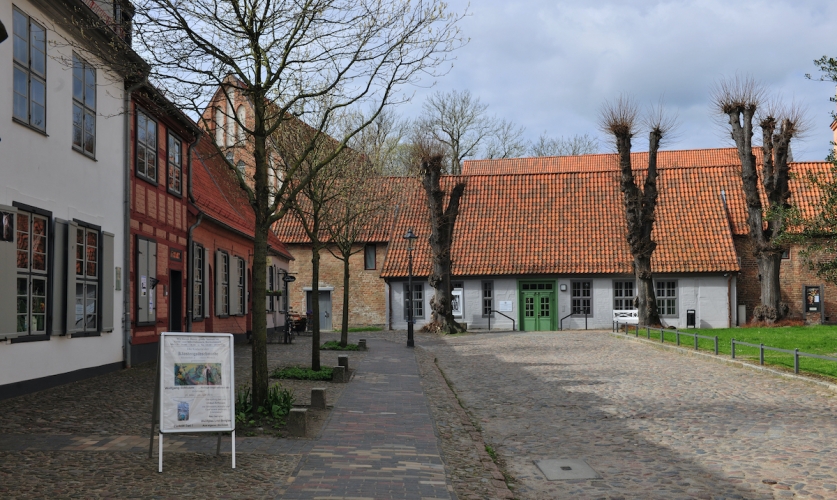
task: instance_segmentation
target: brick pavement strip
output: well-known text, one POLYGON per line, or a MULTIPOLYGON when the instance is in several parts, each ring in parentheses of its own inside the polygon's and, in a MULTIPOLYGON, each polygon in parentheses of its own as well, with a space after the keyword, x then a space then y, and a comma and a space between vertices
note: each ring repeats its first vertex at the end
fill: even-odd
POLYGON ((427 345, 469 413, 480 422, 483 439, 495 449, 512 477, 516 499, 574 498, 731 498, 764 499, 793 498, 837 499, 837 398, 831 390, 806 382, 650 347, 601 332, 555 332, 547 333, 486 334, 449 338, 427 345), (533 461, 552 458, 583 459, 603 477, 595 480, 547 481, 533 461))

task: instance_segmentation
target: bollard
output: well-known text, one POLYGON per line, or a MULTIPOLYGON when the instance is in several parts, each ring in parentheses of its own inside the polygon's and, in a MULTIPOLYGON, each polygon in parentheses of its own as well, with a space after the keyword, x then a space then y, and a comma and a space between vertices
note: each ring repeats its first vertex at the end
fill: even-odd
POLYGON ((348 374, 346 369, 342 366, 334 366, 333 369, 332 382, 339 383, 344 383, 348 382, 348 374))
POLYGON ((326 409, 326 399, 325 388, 311 388, 311 400, 310 407, 318 409, 326 409))
POLYGON ((348 375, 349 369, 349 364, 348 355, 338 355, 338 365, 344 367, 348 375))
POLYGON ((289 434, 294 437, 305 437, 307 432, 307 409, 301 408, 292 408, 289 413, 286 427, 289 434))
POLYGON ((794 373, 797 374, 799 373, 799 350, 797 347, 794 351, 794 373))
POLYGON ((733 337, 731 340, 731 358, 734 359, 735 359, 735 340, 733 337))
POLYGON ((366 339, 359 339, 358 342, 358 348, 363 351, 367 350, 367 346, 366 339))
POLYGON ((718 336, 715 336, 714 339, 714 351, 715 355, 718 355, 719 351, 719 346, 718 348, 719 343, 719 339, 718 336))
POLYGON ((694 336, 694 348, 697 352, 698 348, 698 337, 696 333, 694 336))
POLYGON ((760 364, 760 365, 764 365, 764 345, 765 344, 761 343, 759 348, 760 364))
POLYGON ((662 328, 660 328, 660 337, 661 343, 664 343, 664 329, 662 328))
POLYGON ((675 330, 676 341, 676 345, 679 346, 680 346, 680 334, 679 330, 675 330))

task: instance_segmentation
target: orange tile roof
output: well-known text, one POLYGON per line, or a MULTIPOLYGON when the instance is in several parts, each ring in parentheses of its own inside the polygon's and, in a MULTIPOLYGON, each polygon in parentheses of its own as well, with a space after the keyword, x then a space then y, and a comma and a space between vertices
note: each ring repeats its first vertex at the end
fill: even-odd
MULTIPOLYGON (((255 229, 255 217, 246 195, 240 186, 236 177, 217 148, 207 140, 202 140, 193 151, 192 162, 192 180, 195 205, 209 217, 243 234, 253 237, 255 229)), ((289 259, 293 259, 283 242, 277 238, 269 230, 268 237, 268 246, 277 253, 289 259)))
MULTIPOLYGON (((520 165, 531 160, 545 173, 501 173, 503 168, 494 169, 485 161, 474 162, 493 174, 445 177, 443 185, 449 190, 455 180, 464 180, 467 184, 455 230, 452 252, 454 276, 535 274, 631 274, 632 260, 626 240, 626 227, 616 164, 604 169, 608 155, 589 155, 595 158, 574 157, 575 162, 562 162, 567 157, 553 158, 554 166, 543 159, 495 160, 499 165, 520 165)), ((724 272, 739 270, 732 235, 747 235, 746 211, 738 161, 734 149, 661 153, 657 218, 653 236, 658 245, 652 260, 653 272, 724 272)), ((402 236, 410 226, 419 237, 414 252, 414 275, 427 276, 430 271, 426 199, 418 180, 413 179, 413 188, 405 191, 405 207, 396 221, 382 277, 403 277, 407 275, 407 249, 402 236)), ((793 200, 807 216, 813 214, 819 199, 819 193, 804 182, 808 172, 830 176, 831 164, 823 162, 791 164, 793 200)), ((643 154, 639 152, 633 161, 639 182, 644 179, 643 154)))

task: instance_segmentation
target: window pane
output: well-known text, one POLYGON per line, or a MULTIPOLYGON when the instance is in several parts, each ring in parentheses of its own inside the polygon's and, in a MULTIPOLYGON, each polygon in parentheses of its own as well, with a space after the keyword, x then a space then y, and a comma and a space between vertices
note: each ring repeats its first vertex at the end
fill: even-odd
POLYGON ((84 104, 91 109, 96 109, 96 98, 95 75, 95 69, 89 66, 85 67, 85 87, 84 104))
POLYGON ((18 214, 17 219, 17 268, 29 270, 29 217, 24 214, 18 214))
POLYGON ((31 44, 31 49, 30 53, 31 59, 31 69, 41 75, 45 75, 45 63, 46 59, 45 55, 46 49, 46 34, 43 28, 34 23, 31 23, 31 34, 30 38, 31 44))
POLYGON ((86 289, 86 322, 85 329, 88 330, 96 330, 96 320, 97 312, 96 310, 97 286, 93 284, 86 284, 87 291, 86 289))
POLYGON ((33 102, 37 104, 44 105, 45 103, 45 85, 40 79, 32 77, 31 82, 31 98, 33 102))
POLYGON ((17 332, 28 332, 29 328, 29 321, 28 288, 28 279, 19 277, 17 279, 17 306, 16 310, 17 314, 17 332))
POLYGON ((157 179, 156 156, 156 150, 149 147, 146 158, 147 177, 155 182, 157 179))
POLYGON ((16 67, 14 69, 14 117, 27 122, 29 117, 28 112, 28 97, 29 93, 28 88, 28 80, 26 72, 23 71, 16 67))
POLYGON ((82 101, 83 99, 83 69, 81 61, 74 55, 73 78, 73 96, 75 100, 82 101))
POLYGON ((144 144, 146 141, 146 123, 147 119, 141 112, 137 116, 137 141, 144 144))
POLYGON ((43 106, 38 104, 32 103, 31 112, 31 118, 30 123, 31 125, 40 129, 45 129, 45 110, 43 106))
POLYGON ((75 306, 75 328, 83 328, 84 324, 84 283, 76 283, 75 306))
POLYGON ((14 48, 14 59, 28 67, 28 26, 29 22, 27 16, 15 10, 13 16, 14 48))
POLYGON ((144 176, 146 175, 145 153, 145 149, 143 145, 137 143, 137 173, 144 176))

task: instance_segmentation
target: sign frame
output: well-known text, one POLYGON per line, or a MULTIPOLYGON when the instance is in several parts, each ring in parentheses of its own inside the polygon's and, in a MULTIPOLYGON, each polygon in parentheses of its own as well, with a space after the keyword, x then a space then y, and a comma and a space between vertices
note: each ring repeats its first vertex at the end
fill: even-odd
MULTIPOLYGON (((201 333, 163 332, 160 336, 155 400, 159 445, 159 463, 158 472, 162 472, 163 452, 163 434, 199 433, 218 433, 219 445, 222 432, 231 432, 232 452, 232 468, 235 469, 235 396, 234 339, 231 333, 201 333), (188 403, 182 408, 183 402, 172 400, 172 391, 175 387, 200 386, 208 387, 216 384, 208 382, 213 377, 220 377, 221 385, 229 385, 227 400, 222 396, 224 392, 216 393, 221 398, 216 398, 215 404, 221 404, 223 415, 226 411, 225 404, 229 406, 229 426, 171 427, 167 413, 173 412, 179 422, 184 415, 188 421, 190 409, 188 403), (179 384, 176 380, 180 373, 175 374, 178 360, 182 366, 194 365, 192 371, 204 364, 207 371, 203 382, 179 384), (170 359, 174 356, 167 355, 167 347, 171 340, 185 340, 183 355, 187 358, 193 358, 187 361, 170 359), (199 339, 224 339, 218 345, 227 352, 220 354, 221 358, 212 357, 211 346, 201 353, 199 339)), ((191 397, 201 397, 197 394, 191 397)), ((203 397, 206 403, 206 393, 203 397)))

